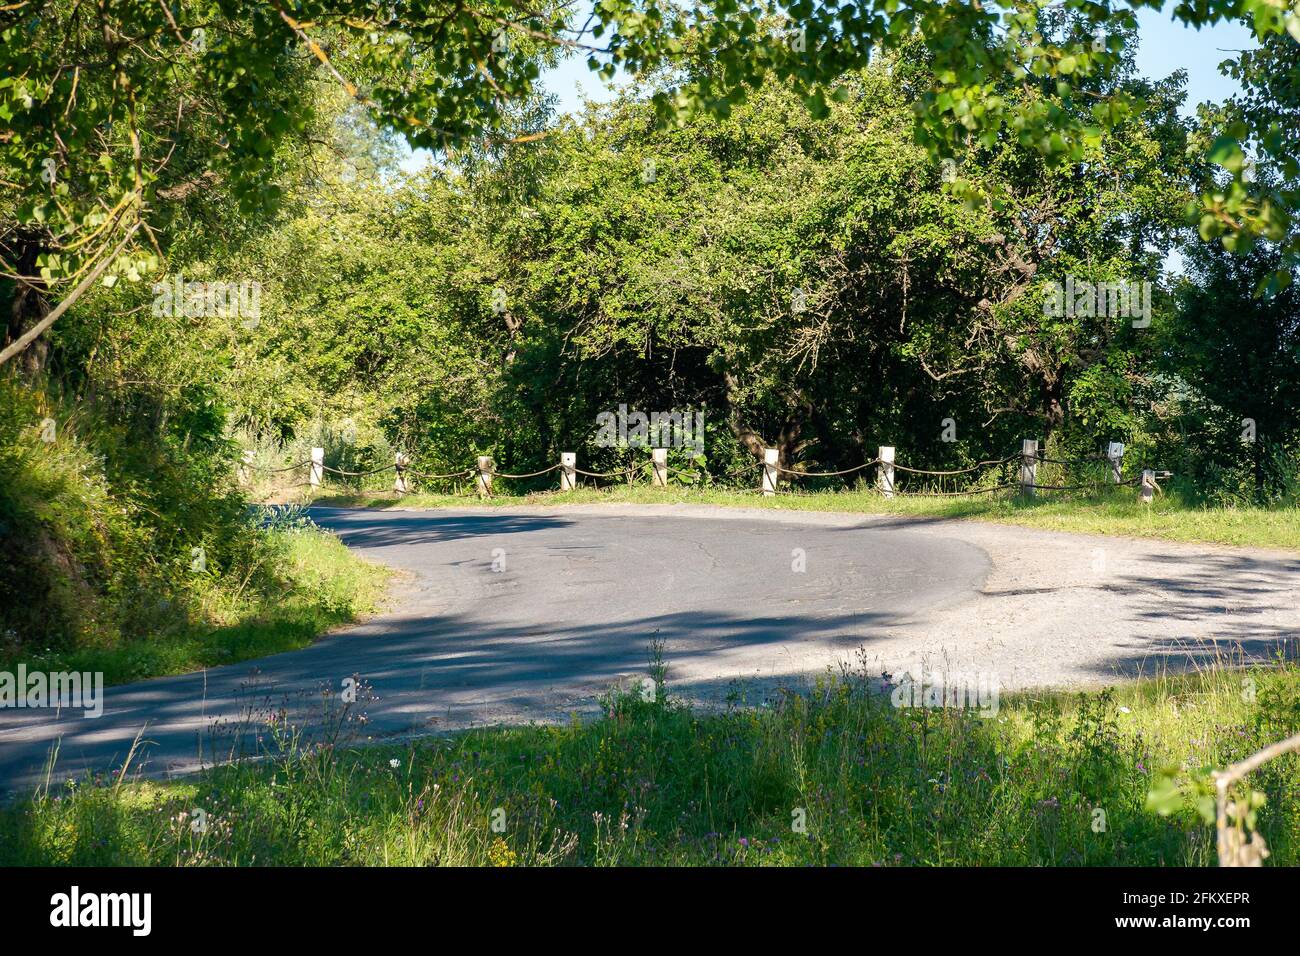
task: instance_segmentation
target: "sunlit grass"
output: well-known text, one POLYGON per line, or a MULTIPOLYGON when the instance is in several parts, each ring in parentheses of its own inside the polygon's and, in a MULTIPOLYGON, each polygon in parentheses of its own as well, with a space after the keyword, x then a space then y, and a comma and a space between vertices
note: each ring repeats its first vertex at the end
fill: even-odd
POLYGON ((1186 505, 1175 497, 1161 495, 1151 504, 1142 504, 1130 486, 1093 496, 1051 499, 1046 492, 1033 501, 1006 494, 963 498, 909 497, 884 498, 873 490, 825 491, 764 497, 754 492, 707 488, 672 487, 660 489, 642 485, 514 495, 504 488, 490 499, 478 499, 468 487, 463 494, 416 493, 399 499, 386 492, 330 492, 317 498, 317 503, 359 507, 436 508, 474 506, 504 507, 607 503, 660 504, 703 504, 785 511, 825 511, 987 521, 1078 533, 1113 535, 1283 549, 1300 549, 1300 508, 1202 508, 1186 505))
MULTIPOLYGON (((994 718, 956 709, 899 709, 863 675, 827 675, 812 692, 703 715, 673 702, 611 692, 602 719, 565 725, 485 729, 391 746, 322 748, 286 729, 290 752, 264 762, 222 767, 178 783, 81 784, 0 810, 0 864, 280 865, 1213 865, 1214 834, 1189 807, 1163 818, 1145 807, 1159 769, 1223 766, 1300 727, 1300 674, 1291 663, 1241 670, 1218 664, 1195 675, 1160 677, 1106 692, 1025 694, 1003 699, 994 718)), ((1269 797, 1259 823, 1276 867, 1300 863, 1300 761, 1292 754, 1255 773, 1251 783, 1269 797)))
POLYGON ((313 526, 266 529, 260 560, 269 567, 272 583, 258 588, 239 588, 237 583, 222 579, 199 593, 187 623, 107 646, 86 646, 43 653, 19 653, 0 664, 11 667, 21 660, 30 670, 102 672, 108 684, 193 671, 305 647, 331 628, 356 620, 378 609, 392 572, 352 554, 334 535, 313 526))

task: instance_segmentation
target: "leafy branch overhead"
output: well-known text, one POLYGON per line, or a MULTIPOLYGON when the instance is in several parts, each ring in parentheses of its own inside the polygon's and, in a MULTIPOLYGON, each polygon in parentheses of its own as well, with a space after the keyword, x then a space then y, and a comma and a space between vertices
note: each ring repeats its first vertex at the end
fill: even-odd
MULTIPOLYGON (((775 3, 714 0, 689 6, 643 0, 599 0, 587 8, 568 2, 394 0, 390 3, 353 0, 176 0, 24 0, 0 12, 0 177, 9 229, 1 266, 10 277, 45 288, 71 287, 138 221, 149 243, 122 254, 109 274, 135 277, 156 268, 171 200, 197 185, 219 178, 248 210, 273 206, 281 197, 272 175, 288 139, 309 129, 312 107, 306 79, 320 70, 410 145, 448 151, 479 140, 530 138, 507 132, 511 105, 528 99, 544 65, 576 52, 600 75, 661 76, 652 104, 665 123, 702 111, 723 116, 771 77, 792 84, 815 117, 846 92, 837 81, 912 38, 920 38, 932 60, 932 85, 916 99, 915 136, 936 157, 959 155, 977 143, 988 148, 1009 137, 1057 162, 1078 162, 1103 129, 1124 121, 1136 105, 1125 93, 1099 91, 1121 58, 1139 8, 1164 6, 1152 0, 1115 4, 1081 0, 997 4, 894 0, 775 3)), ((1194 212, 1204 235, 1235 246, 1284 237, 1295 191, 1253 189, 1246 152, 1275 161, 1288 181, 1296 177, 1297 143, 1266 110, 1244 111, 1207 156, 1232 174, 1230 184, 1210 183, 1194 212)), ((1300 38, 1300 7, 1292 0, 1174 3, 1171 15, 1194 26, 1248 17, 1258 37, 1300 38)))

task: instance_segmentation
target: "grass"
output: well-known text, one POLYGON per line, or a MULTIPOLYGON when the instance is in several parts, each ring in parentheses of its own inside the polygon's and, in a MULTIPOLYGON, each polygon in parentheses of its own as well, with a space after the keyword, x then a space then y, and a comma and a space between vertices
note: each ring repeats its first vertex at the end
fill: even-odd
POLYGON ((604 490, 582 489, 572 492, 553 491, 519 495, 501 494, 485 501, 464 495, 414 493, 398 500, 391 493, 358 491, 328 493, 317 498, 317 503, 359 507, 439 508, 482 504, 489 506, 613 503, 660 504, 687 503, 746 507, 787 511, 825 511, 987 521, 1059 531, 1293 550, 1300 549, 1300 507, 1268 509, 1253 507, 1217 508, 1189 506, 1174 494, 1159 496, 1152 505, 1140 504, 1132 487, 1084 497, 1024 499, 1016 496, 950 498, 902 497, 887 499, 872 490, 823 491, 766 498, 754 493, 736 490, 615 486, 604 490))
MULTIPOLYGON (((263 730, 275 753, 264 761, 216 768, 184 782, 79 783, 0 810, 0 865, 826 865, 1213 865, 1214 836, 1186 797, 1163 817, 1146 805, 1168 766, 1181 786, 1300 728, 1300 670, 1286 662, 1244 671, 1222 666, 1089 694, 1040 694, 1003 699, 994 718, 959 709, 899 708, 862 673, 827 674, 808 695, 788 694, 759 706, 700 713, 671 700, 652 652, 655 698, 614 690, 604 699, 606 716, 586 723, 479 730, 392 746, 356 747, 345 742, 359 715, 340 704, 316 733, 283 718, 270 718, 263 730)), ((1255 772, 1250 783, 1267 797, 1257 823, 1276 867, 1300 864, 1300 759, 1290 754, 1255 772)))
POLYGON ((93 401, 67 399, 55 389, 0 375, 0 544, 0 672, 25 664, 29 670, 102 672, 108 684, 196 670, 302 647, 326 630, 374 610, 390 572, 360 559, 294 509, 254 516, 229 471, 229 448, 217 416, 198 423, 161 405, 127 403, 139 419, 128 417, 109 391, 93 401), (172 421, 170 429, 141 423, 172 421))
POLYGON ((276 522, 256 534, 256 554, 250 558, 243 583, 256 576, 260 583, 254 587, 214 576, 194 589, 193 605, 182 614, 167 614, 167 626, 138 638, 38 652, 16 649, 0 656, 0 670, 11 670, 21 661, 29 670, 103 672, 106 685, 187 672, 306 647, 324 632, 376 611, 392 572, 355 556, 333 535, 299 518, 276 522))

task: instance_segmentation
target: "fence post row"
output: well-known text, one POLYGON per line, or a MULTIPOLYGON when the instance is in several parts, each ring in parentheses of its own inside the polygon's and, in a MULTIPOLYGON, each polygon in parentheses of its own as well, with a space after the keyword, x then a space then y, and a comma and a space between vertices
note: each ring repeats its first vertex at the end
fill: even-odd
POLYGON ((654 486, 667 487, 667 448, 654 448, 652 451, 652 483, 654 486))
POLYGON ((323 479, 324 463, 324 447, 313 447, 311 450, 311 459, 309 481, 312 488, 318 488, 321 484, 323 479))
POLYGON ((480 497, 491 497, 493 462, 491 456, 478 456, 477 461, 477 468, 476 487, 480 497))
POLYGON ((767 496, 774 496, 777 490, 779 450, 775 448, 764 448, 764 461, 762 479, 762 495, 767 496))
POLYGON ((406 468, 409 464, 409 456, 401 452, 396 452, 394 465, 395 471, 395 479, 393 488, 394 492, 400 495, 408 493, 409 489, 405 475, 406 468))
POLYGON ((892 498, 895 494, 895 458, 896 450, 894 446, 879 446, 878 451, 879 464, 878 479, 878 486, 884 498, 892 498))
POLYGON ((1022 439, 1022 457, 1020 473, 1020 493, 1028 497, 1034 497, 1036 492, 1036 479, 1037 465, 1038 443, 1037 439, 1022 439))
MULTIPOLYGON (((1026 497, 1035 497, 1037 488, 1038 443, 1037 439, 1022 439, 1019 492, 1026 497)), ((884 498, 893 498, 897 493, 895 478, 896 446, 879 446, 877 487, 884 498)), ((776 496, 779 482, 779 449, 764 448, 761 491, 764 496, 776 496)), ((559 466, 559 491, 574 491, 577 487, 576 452, 561 452, 559 466)), ((492 456, 478 456, 475 483, 479 497, 491 497, 494 469, 492 456)), ((1124 442, 1109 442, 1105 458, 1109 466, 1111 484, 1122 484, 1124 442)), ((399 495, 411 493, 407 475, 411 460, 410 454, 395 452, 394 464, 395 476, 393 491, 399 495)), ((651 458, 653 487, 668 486, 667 448, 653 448, 651 458)), ((309 484, 314 489, 323 485, 324 471, 324 447, 312 447, 310 451, 309 484)), ((256 470, 254 450, 245 450, 237 467, 239 485, 249 485, 256 470)), ((1139 488, 1140 500, 1150 504, 1157 489, 1155 470, 1143 468, 1139 488)))

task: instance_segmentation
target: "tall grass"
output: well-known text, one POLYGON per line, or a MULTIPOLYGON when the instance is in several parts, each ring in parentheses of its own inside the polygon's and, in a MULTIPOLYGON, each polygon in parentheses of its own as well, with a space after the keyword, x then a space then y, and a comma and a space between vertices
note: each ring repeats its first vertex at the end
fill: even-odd
POLYGON ((21 662, 38 669, 103 671, 110 683, 185 671, 302 646, 325 629, 370 610, 381 593, 385 572, 348 553, 338 540, 313 526, 299 511, 279 512, 269 521, 250 510, 234 483, 230 444, 220 437, 220 422, 179 424, 170 430, 136 432, 92 404, 68 402, 0 376, 0 570, 0 670, 21 662))
MULTIPOLYGON (((1213 865, 1214 837, 1190 804, 1165 817, 1147 809, 1147 795, 1164 767, 1188 779, 1239 758, 1300 726, 1300 672, 1289 662, 1244 671, 1222 666, 1091 694, 1034 694, 1005 699, 992 719, 961 709, 900 709, 864 673, 828 673, 808 694, 782 694, 762 705, 701 713, 671 699, 661 684, 649 700, 639 689, 610 691, 600 719, 561 726, 487 729, 381 747, 355 747, 340 730, 352 716, 343 708, 316 730, 280 725, 267 760, 219 767, 183 783, 70 787, 0 811, 0 864, 283 865, 1213 865)), ((1268 796, 1258 825, 1272 852, 1269 866, 1300 862, 1300 761, 1292 754, 1260 770, 1251 784, 1268 796)))

